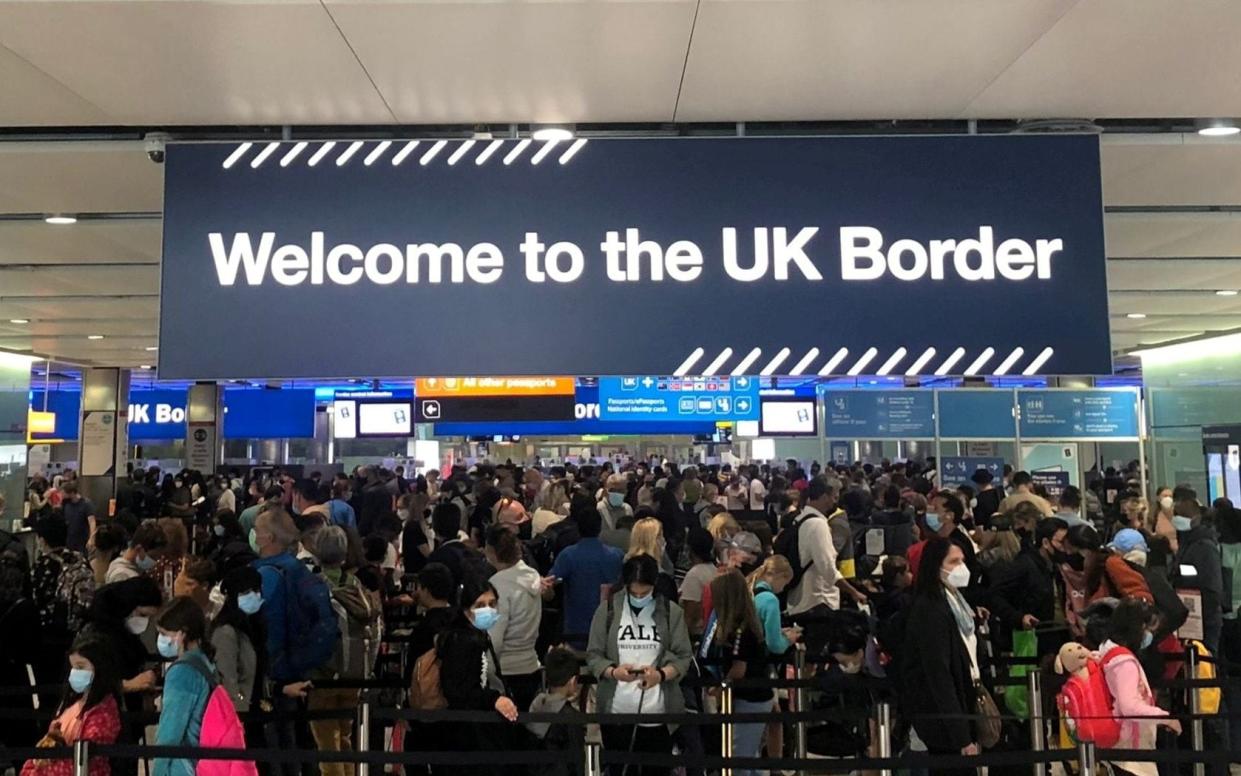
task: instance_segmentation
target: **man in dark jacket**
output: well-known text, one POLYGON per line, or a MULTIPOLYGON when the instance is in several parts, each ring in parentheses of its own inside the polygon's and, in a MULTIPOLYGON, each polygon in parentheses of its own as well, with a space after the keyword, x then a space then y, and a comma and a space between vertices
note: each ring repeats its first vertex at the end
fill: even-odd
POLYGON ((981 529, 987 528, 992 517, 998 510, 1004 495, 1002 490, 994 488, 992 484, 994 478, 990 471, 980 468, 971 476, 971 480, 977 487, 976 503, 973 509, 973 517, 976 526, 981 529))
POLYGON ((1213 654, 1218 654, 1223 624, 1223 580, 1221 552, 1216 531, 1213 527, 1201 524, 1201 510, 1193 496, 1177 500, 1174 506, 1173 524, 1177 530, 1178 548, 1173 569, 1177 587, 1200 591, 1204 635, 1203 642, 1213 654))
MULTIPOLYGON (((992 572, 989 609, 1003 624, 996 635, 1005 636, 1015 629, 1032 629, 1041 622, 1051 622, 1055 615, 1056 589, 1055 558, 1064 551, 1063 543, 1068 531, 1068 523, 1058 518, 1044 518, 1037 523, 1031 542, 1023 544, 1021 551, 1012 562, 999 564, 992 572)), ((1056 648, 1050 644, 1040 644, 1040 654, 1048 654, 1056 648)))

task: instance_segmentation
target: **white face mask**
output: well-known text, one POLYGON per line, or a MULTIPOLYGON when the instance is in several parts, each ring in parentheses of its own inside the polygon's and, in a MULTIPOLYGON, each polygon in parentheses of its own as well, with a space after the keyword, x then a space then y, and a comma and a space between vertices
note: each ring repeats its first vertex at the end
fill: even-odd
POLYGON ((138 615, 134 615, 127 618, 125 622, 127 629, 132 633, 136 635, 141 635, 148 629, 149 623, 149 617, 138 615))
POLYGON ((1164 510, 1169 511, 1173 509, 1174 503, 1172 497, 1164 497, 1159 500, 1160 507, 1164 510))
POLYGON ((840 663, 839 665, 843 673, 850 675, 852 675, 860 673, 863 665, 861 661, 856 663, 840 663))
POLYGON ((965 588, 969 585, 971 577, 970 569, 966 565, 962 564, 955 568, 945 576, 945 582, 950 586, 957 589, 965 588))

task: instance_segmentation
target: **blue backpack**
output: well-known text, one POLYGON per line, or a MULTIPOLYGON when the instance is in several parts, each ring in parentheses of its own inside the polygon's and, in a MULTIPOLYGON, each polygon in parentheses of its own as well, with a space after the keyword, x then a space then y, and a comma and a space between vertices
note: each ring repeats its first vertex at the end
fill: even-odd
POLYGON ((275 658, 290 676, 303 679, 311 672, 327 664, 333 657, 340 638, 340 632, 331 601, 331 593, 327 582, 300 562, 288 569, 275 565, 270 566, 280 574, 285 595, 285 621, 286 628, 285 653, 275 658))

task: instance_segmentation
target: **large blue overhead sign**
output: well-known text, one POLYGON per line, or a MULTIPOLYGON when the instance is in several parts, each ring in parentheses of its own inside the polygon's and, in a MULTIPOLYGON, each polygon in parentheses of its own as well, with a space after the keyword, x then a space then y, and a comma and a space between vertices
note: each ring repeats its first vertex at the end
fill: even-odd
POLYGON ((1110 373, 1098 141, 1094 136, 957 136, 953 137, 614 139, 552 143, 500 140, 172 145, 166 151, 160 377, 186 379, 542 374, 959 374, 1110 373), (675 337, 616 337, 615 314, 589 315, 592 305, 675 333, 675 337), (202 349, 203 340, 246 343, 265 358, 237 360, 225 349, 202 349), (1075 314, 1040 316, 1035 324, 1013 310, 1052 304, 1075 314), (424 332, 398 349, 376 334, 386 330, 424 332), (717 310, 704 337, 703 300, 717 310), (328 338, 352 344, 325 352, 316 346, 328 338), (927 305, 927 299, 969 300, 965 305, 927 305), (920 311, 917 325, 891 311, 920 311), (796 325, 772 326, 771 311, 796 325))
POLYGON ((628 376, 624 377, 604 377, 599 379, 599 399, 600 419, 607 421, 660 421, 686 423, 750 420, 756 420, 760 417, 759 398, 759 379, 749 377, 710 377, 628 376))
POLYGON ((931 391, 914 390, 894 391, 825 391, 824 396, 826 419, 826 436, 839 439, 872 439, 893 438, 910 439, 931 438, 935 437, 933 395, 931 391))
POLYGON ((970 389, 943 390, 938 392, 939 436, 945 439, 978 439, 993 440, 1014 438, 1015 424, 1013 406, 1014 398, 1012 390, 970 389))
POLYGON ((1136 439, 1139 435, 1138 408, 1138 393, 1133 390, 1024 390, 1017 392, 1020 412, 1020 431, 1022 439, 1046 439, 1058 441, 1080 439, 1136 439))

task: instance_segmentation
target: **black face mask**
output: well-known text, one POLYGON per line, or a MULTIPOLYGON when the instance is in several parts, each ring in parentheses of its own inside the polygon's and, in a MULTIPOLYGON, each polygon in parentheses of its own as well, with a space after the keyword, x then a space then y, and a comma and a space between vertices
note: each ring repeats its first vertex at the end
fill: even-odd
POLYGON ((1069 554, 1066 561, 1070 568, 1076 571, 1083 571, 1085 566, 1085 557, 1079 554, 1069 554))
POLYGON ((1073 566, 1073 557, 1081 558, 1081 556, 1071 555, 1061 550, 1051 549, 1051 560, 1057 564, 1065 564, 1073 566))

